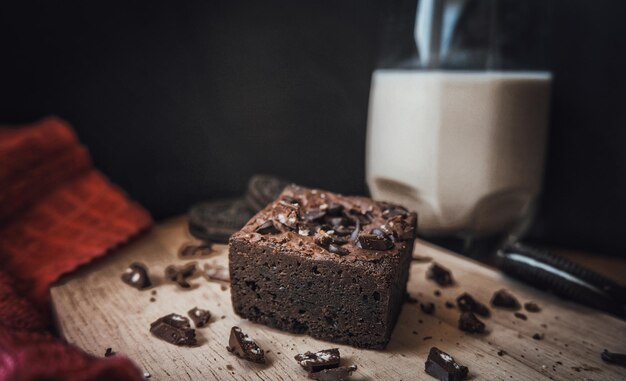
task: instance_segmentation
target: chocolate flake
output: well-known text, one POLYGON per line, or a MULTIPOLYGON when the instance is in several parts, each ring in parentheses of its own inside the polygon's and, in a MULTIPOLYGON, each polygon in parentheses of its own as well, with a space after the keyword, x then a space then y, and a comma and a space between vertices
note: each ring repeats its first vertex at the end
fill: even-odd
POLYGON ((302 216, 304 220, 310 221, 314 221, 319 220, 325 216, 326 215, 326 211, 318 209, 312 209, 306 212, 305 212, 303 216, 302 216))
POLYGON ((113 348, 109 347, 105 349, 104 357, 110 357, 115 355, 116 353, 111 349, 113 348))
POLYGON ((501 289, 494 294, 491 300, 491 304, 495 307, 506 308, 515 310, 519 310, 521 307, 519 301, 510 293, 506 289, 501 289))
POLYGON ((433 280, 435 282, 441 287, 445 287, 453 285, 454 281, 451 272, 446 268, 434 262, 428 270, 426 274, 427 279, 433 280))
POLYGON ((271 219, 264 222, 258 226, 255 230, 255 232, 263 235, 268 234, 277 234, 281 232, 275 227, 275 226, 272 220, 271 219))
POLYGON ((341 256, 344 256, 349 254, 349 251, 346 249, 342 247, 332 243, 328 246, 328 251, 330 251, 332 253, 337 254, 341 256))
POLYGON ((434 303, 420 303, 420 307, 423 312, 430 315, 431 314, 433 314, 435 310, 435 306, 434 303))
POLYGON ((462 312, 472 312, 481 316, 486 317, 490 317, 490 312, 487 306, 475 300, 469 293, 465 293, 457 297, 456 301, 459 308, 462 312))
POLYGON ((356 364, 351 366, 343 366, 335 368, 327 369, 322 370, 318 372, 309 373, 309 378, 314 380, 321 381, 345 381, 357 368, 356 364))
POLYGON ((121 276, 122 281, 130 286, 141 290, 150 287, 152 283, 149 277, 148 271, 146 266, 142 263, 134 262, 129 266, 121 276))
POLYGON ((537 304, 533 302, 528 302, 524 303, 524 308, 529 312, 536 313, 541 311, 541 309, 538 304, 537 304))
POLYGON ((226 347, 228 351, 243 359, 257 363, 265 363, 264 351, 256 343, 256 342, 247 335, 241 331, 240 327, 234 326, 231 330, 229 341, 229 346, 226 347))
POLYGON ((174 313, 162 317, 151 323, 150 331, 155 337, 175 345, 181 346, 185 345, 189 346, 196 345, 195 330, 191 328, 189 320, 185 317, 174 313))
POLYGON ((446 353, 435 347, 431 347, 428 358, 425 364, 425 372, 430 375, 439 380, 450 381, 460 381, 466 379, 469 371, 467 367, 457 363, 453 357, 446 353))
POLYGON ((606 362, 609 363, 619 365, 626 367, 626 354, 616 353, 610 352, 606 349, 604 349, 604 350, 601 354, 601 359, 606 362))
POLYGON ((333 349, 322 350, 315 353, 309 351, 303 354, 299 354, 294 357, 298 364, 308 372, 317 372, 326 369, 337 368, 340 363, 340 354, 338 348, 331 348, 333 349))
POLYGON ((201 328, 206 326, 211 318, 211 314, 208 310, 200 309, 196 307, 188 311, 188 315, 193 321, 196 328, 201 328))
POLYGON ((485 324, 481 321, 471 312, 463 312, 460 317, 458 324, 459 329, 466 332, 471 333, 483 333, 485 330, 485 324))

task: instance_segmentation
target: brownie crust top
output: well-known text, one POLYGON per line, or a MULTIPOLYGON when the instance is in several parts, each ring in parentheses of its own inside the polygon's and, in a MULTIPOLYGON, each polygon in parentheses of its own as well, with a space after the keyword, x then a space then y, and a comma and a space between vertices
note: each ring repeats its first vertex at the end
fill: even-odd
POLYGON ((281 194, 277 199, 256 215, 238 232, 231 237, 231 243, 237 240, 243 240, 272 248, 276 253, 285 252, 317 260, 331 260, 336 262, 377 261, 387 257, 400 256, 415 238, 417 218, 416 213, 407 211, 404 207, 384 202, 377 202, 365 197, 345 196, 325 191, 290 185, 281 194))

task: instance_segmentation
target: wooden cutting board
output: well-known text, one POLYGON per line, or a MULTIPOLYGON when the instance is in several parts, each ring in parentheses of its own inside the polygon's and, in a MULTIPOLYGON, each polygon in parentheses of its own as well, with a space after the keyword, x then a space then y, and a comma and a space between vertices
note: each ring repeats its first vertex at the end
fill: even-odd
MULTIPOLYGON (((429 348, 436 346, 452 355, 461 363, 469 367, 471 380, 626 380, 626 368, 603 363, 599 356, 604 348, 618 352, 626 352, 626 323, 611 316, 564 301, 516 282, 485 266, 423 242, 417 242, 415 255, 427 256, 452 270, 458 285, 442 289, 424 278, 429 263, 413 262, 407 291, 422 302, 433 302, 437 306, 434 315, 425 315, 416 304, 405 304, 388 348, 383 351, 363 350, 316 340, 304 335, 289 334, 241 319, 232 312, 229 287, 200 278, 195 279, 196 288, 186 291, 163 281, 162 274, 166 265, 186 263, 177 257, 178 247, 191 239, 186 230, 186 220, 177 219, 158 226, 145 236, 132 244, 67 276, 51 290, 59 331, 69 341, 95 356, 103 356, 107 347, 130 358, 156 380, 284 380, 306 379, 306 374, 292 358, 297 353, 339 346, 344 364, 356 364, 359 368, 353 375, 353 380, 434 380, 423 371, 429 348), (483 335, 466 334, 457 329, 459 311, 443 306, 446 301, 454 301, 462 292, 468 292, 481 301, 488 303, 494 291, 503 288, 510 290, 522 301, 535 301, 543 310, 538 313, 524 312, 529 318, 525 321, 514 317, 512 312, 492 308, 492 316, 484 320, 489 332, 483 335), (197 348, 178 347, 156 339, 149 332, 149 323, 170 312, 183 313, 196 306, 209 309, 214 316, 210 325, 196 331, 201 343, 197 348), (267 351, 268 365, 261 366, 238 359, 226 351, 230 328, 237 324, 267 351), (150 290, 139 291, 120 282, 120 274, 134 260, 148 265, 156 285, 150 290), (531 337, 537 333, 545 335, 543 340, 535 340, 531 337), (152 289, 156 291, 155 301, 150 301, 152 289)), ((213 254, 198 261, 227 265, 227 247, 219 245, 213 254)))

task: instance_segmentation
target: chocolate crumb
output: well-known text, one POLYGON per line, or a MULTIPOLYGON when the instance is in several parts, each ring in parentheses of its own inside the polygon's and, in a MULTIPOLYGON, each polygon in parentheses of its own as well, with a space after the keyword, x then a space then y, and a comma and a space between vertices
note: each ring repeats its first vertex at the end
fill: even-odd
POLYGON ((125 283, 132 287, 136 288, 140 290, 150 287, 152 284, 148 272, 147 268, 143 263, 135 262, 131 263, 121 276, 121 280, 125 283))
POLYGON ((157 300, 153 297, 152 297, 148 300, 151 302, 155 302, 157 300))
POLYGON ((113 352, 113 351, 111 347, 107 347, 109 348, 106 348, 104 355, 105 357, 109 357, 114 355, 117 353, 113 352))
POLYGON ((457 297, 456 301, 459 308, 463 312, 472 312, 481 316, 486 317, 490 317, 490 311, 487 306, 474 299, 469 293, 464 293, 458 297, 457 297))
POLYGON ((544 338, 544 334, 543 333, 539 334, 541 333, 537 333, 533 334, 532 338, 535 340, 542 340, 544 338))
POLYGON ((507 354, 507 352, 503 350, 498 350, 497 355, 500 356, 505 356, 503 355, 507 354))
POLYGON ((420 303, 420 307, 423 312, 430 315, 431 314, 433 314, 435 310, 435 306, 434 303, 420 303))
POLYGON ((463 312, 460 317, 458 324, 459 329, 466 332, 471 333, 483 333, 485 330, 485 324, 481 321, 471 312, 463 312))
POLYGON ((537 304, 533 302, 528 302, 524 303, 524 308, 529 312, 536 313, 541 311, 541 309, 538 304, 537 304))
POLYGON ((234 370, 234 368, 231 364, 227 364, 226 367, 226 369, 230 371, 234 370))
POLYGON ((211 317, 211 313, 207 310, 201 309, 194 307, 194 308, 188 311, 188 315, 194 322, 194 324, 196 328, 200 328, 205 327, 208 323, 211 317))
POLYGON ((434 295, 438 297, 441 296, 441 291, 439 290, 435 290, 434 293, 434 295))
POLYGON ((195 242, 189 242, 182 244, 178 251, 178 257, 182 259, 188 259, 199 256, 206 256, 212 253, 212 243, 208 242, 197 243, 195 242))
POLYGON ((523 313, 519 312, 515 312, 514 315, 517 318, 521 320, 527 321, 525 320, 527 320, 527 316, 523 313))
POLYGON ((510 293, 506 289, 501 289, 494 294, 491 300, 491 304, 495 307, 506 308, 515 310, 519 310, 521 306, 518 300, 510 293))
POLYGON ((427 279, 432 280, 442 287, 452 286, 454 282, 451 271, 444 267, 434 262, 427 271, 426 275, 427 279))

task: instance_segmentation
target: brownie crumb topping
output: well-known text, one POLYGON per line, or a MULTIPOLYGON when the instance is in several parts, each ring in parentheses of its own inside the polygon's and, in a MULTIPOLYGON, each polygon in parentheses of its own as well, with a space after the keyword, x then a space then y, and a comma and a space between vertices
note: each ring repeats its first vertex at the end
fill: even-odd
POLYGON ((403 207, 386 203, 380 203, 380 208, 369 207, 365 208, 359 207, 357 202, 353 205, 344 205, 344 203, 327 201, 326 193, 318 191, 311 191, 309 195, 299 195, 298 198, 284 195, 270 207, 270 211, 264 220, 258 221, 254 232, 263 235, 276 235, 287 232, 293 232, 301 236, 312 237, 315 244, 329 252, 341 256, 346 256, 355 248, 380 252, 394 249, 397 243, 414 239, 416 234, 414 220, 414 215, 403 207))

